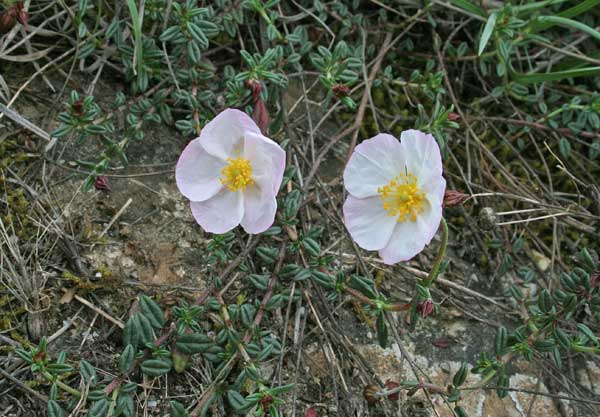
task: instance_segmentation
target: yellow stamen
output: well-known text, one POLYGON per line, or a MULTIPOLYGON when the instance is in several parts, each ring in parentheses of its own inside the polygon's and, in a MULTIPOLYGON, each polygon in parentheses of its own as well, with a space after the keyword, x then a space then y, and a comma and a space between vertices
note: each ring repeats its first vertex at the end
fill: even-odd
POLYGON ((252 167, 249 160, 240 157, 236 158, 227 158, 228 165, 223 168, 221 172, 222 176, 220 179, 222 184, 226 186, 231 191, 244 190, 249 185, 253 185, 255 181, 251 178, 252 172, 252 167))
POLYGON ((418 188, 417 177, 410 173, 405 174, 400 174, 390 181, 389 184, 379 188, 378 191, 383 203, 383 208, 387 211, 389 216, 397 217, 397 222, 403 222, 409 220, 413 222, 416 221, 418 215, 423 212, 424 208, 425 193, 418 188))

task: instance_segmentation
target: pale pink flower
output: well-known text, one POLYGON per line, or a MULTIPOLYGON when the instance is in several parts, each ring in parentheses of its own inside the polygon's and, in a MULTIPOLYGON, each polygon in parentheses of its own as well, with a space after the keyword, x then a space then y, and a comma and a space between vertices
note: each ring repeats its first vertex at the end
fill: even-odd
POLYGON ((178 188, 184 196, 191 200, 191 210, 195 219, 205 231, 220 234, 231 230, 239 224, 250 234, 257 234, 263 232, 273 224, 277 207, 276 196, 282 181, 285 165, 285 151, 276 143, 263 135, 254 121, 244 112, 233 109, 226 109, 218 115, 202 129, 199 137, 191 141, 182 152, 176 167, 176 180, 178 188))
POLYGON ((388 134, 380 134, 359 144, 355 149, 344 171, 344 185, 349 194, 343 207, 345 224, 352 237, 359 246, 367 250, 377 250, 386 264, 392 264, 410 259, 420 252, 431 241, 439 226, 442 216, 442 205, 446 183, 442 175, 442 163, 439 146, 433 136, 416 130, 408 130, 401 133, 401 141, 388 134))

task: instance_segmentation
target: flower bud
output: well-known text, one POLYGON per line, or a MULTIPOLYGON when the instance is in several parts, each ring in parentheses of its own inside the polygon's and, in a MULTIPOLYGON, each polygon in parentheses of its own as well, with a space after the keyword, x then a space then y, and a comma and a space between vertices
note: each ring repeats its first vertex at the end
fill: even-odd
POLYGON ((465 201, 471 196, 468 195, 455 190, 446 190, 444 196, 443 204, 443 208, 445 208, 462 204, 465 201))
POLYGON ((335 94, 336 98, 345 97, 349 95, 349 87, 346 85, 339 84, 335 84, 331 89, 334 94, 335 94))
POLYGON ((8 32, 15 26, 16 22, 16 17, 14 13, 12 8, 5 10, 4 12, 0 14, 0 33, 6 33, 8 32))
POLYGON ((259 99, 262 89, 261 83, 258 80, 248 79, 245 82, 245 87, 250 90, 251 90, 253 100, 255 101, 259 99))
MULTIPOLYGON (((395 382, 396 381, 387 380, 384 385, 384 387, 388 390, 392 390, 399 387, 399 383, 395 382)), ((388 394, 387 398, 393 401, 398 401, 399 397, 399 392, 394 392, 396 393, 388 394)))
POLYGON ((456 113, 452 112, 449 112, 447 116, 447 119, 450 121, 456 121, 460 120, 460 115, 456 113))
POLYGON ((377 387, 373 385, 367 385, 363 390, 363 396, 369 405, 372 405, 379 401, 380 398, 375 395, 378 391, 377 387))
POLYGON ((102 175, 103 176, 98 176, 95 180, 94 185, 95 189, 103 191, 111 191, 111 188, 108 182, 108 178, 107 177, 102 175))
POLYGON ((27 26, 29 17, 27 11, 25 11, 24 7, 23 2, 17 2, 14 7, 16 11, 16 20, 20 23, 25 26, 27 26))
POLYGON ((421 316, 422 318, 426 318, 428 316, 433 312, 434 308, 434 304, 432 300, 428 299, 424 301, 419 303, 417 307, 417 310, 421 312, 421 316))

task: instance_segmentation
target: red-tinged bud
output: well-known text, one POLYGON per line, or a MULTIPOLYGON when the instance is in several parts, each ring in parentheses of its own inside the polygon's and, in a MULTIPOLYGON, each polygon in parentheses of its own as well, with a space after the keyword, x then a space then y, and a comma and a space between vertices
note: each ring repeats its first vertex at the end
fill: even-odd
POLYGON ((456 113, 452 112, 449 112, 447 118, 450 121, 456 121, 460 120, 460 115, 456 113))
POLYGON ((46 353, 42 351, 37 353, 33 356, 33 358, 34 362, 44 362, 46 358, 46 353))
POLYGON ((245 81, 245 87, 250 90, 251 90, 253 100, 256 101, 260 98, 261 90, 262 92, 262 87, 261 83, 257 80, 251 80, 249 79, 245 81))
POLYGON ((443 203, 443 207, 445 208, 462 204, 465 201, 471 196, 468 195, 455 190, 446 190, 444 196, 443 203))
POLYGON ((106 176, 98 176, 95 181, 94 184, 95 189, 103 191, 107 191, 110 192, 111 188, 109 184, 108 179, 106 176))
POLYGON ((304 417, 317 417, 317 412, 312 406, 305 411, 304 417))
POLYGON ((25 26, 27 26, 29 17, 27 12, 24 8, 23 2, 18 2, 14 7, 16 11, 16 18, 18 22, 25 26))
POLYGON ((434 304, 432 300, 428 299, 418 304, 417 310, 421 312, 421 316, 422 318, 426 318, 428 316, 433 312, 434 308, 434 304))
POLYGON ((348 96, 350 91, 348 85, 336 84, 332 87, 332 91, 335 95, 337 99, 338 98, 348 96))
POLYGON ((4 12, 0 14, 0 33, 6 33, 10 31, 14 27, 16 23, 16 17, 14 12, 12 8, 8 8, 4 12))
POLYGON ((270 406, 273 402, 273 398, 271 396, 267 395, 260 400, 261 404, 262 405, 264 410, 268 410, 270 406))
POLYGON ((375 395, 378 391, 377 387, 373 385, 367 385, 363 390, 363 396, 369 405, 372 405, 379 401, 380 398, 375 395))
POLYGON ((78 116, 82 116, 84 111, 84 109, 83 100, 79 100, 75 102, 71 105, 71 107, 73 115, 78 116))
MULTIPOLYGON (((384 387, 388 390, 393 390, 399 387, 401 385, 395 381, 387 380, 384 385, 384 387)), ((399 399, 399 392, 395 392, 393 393, 388 395, 387 398, 393 401, 398 401, 399 399)))
POLYGON ((266 135, 269 127, 270 119, 268 111, 262 99, 259 97, 255 102, 254 109, 252 115, 253 120, 254 120, 262 132, 266 135))

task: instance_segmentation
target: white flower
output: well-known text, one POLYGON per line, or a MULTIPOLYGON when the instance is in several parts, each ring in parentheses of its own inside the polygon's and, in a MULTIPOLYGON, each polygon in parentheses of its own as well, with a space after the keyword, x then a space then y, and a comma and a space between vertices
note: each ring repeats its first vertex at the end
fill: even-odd
POLYGON ((343 206, 345 224, 352 237, 360 247, 369 250, 377 250, 386 264, 392 264, 410 259, 420 252, 431 241, 439 226, 442 216, 442 205, 446 183, 442 175, 442 163, 439 146, 433 136, 416 130, 402 131, 401 141, 388 134, 380 134, 359 144, 355 149, 344 171, 344 185, 349 194, 343 206))
POLYGON ((193 216, 203 229, 212 233, 225 233, 240 224, 248 233, 255 234, 263 232, 273 224, 277 207, 276 196, 282 181, 285 165, 285 152, 278 144, 262 135, 256 123, 245 113, 235 109, 226 109, 218 115, 202 129, 199 137, 191 141, 182 152, 176 167, 176 182, 181 193, 191 200, 191 208, 193 216))

